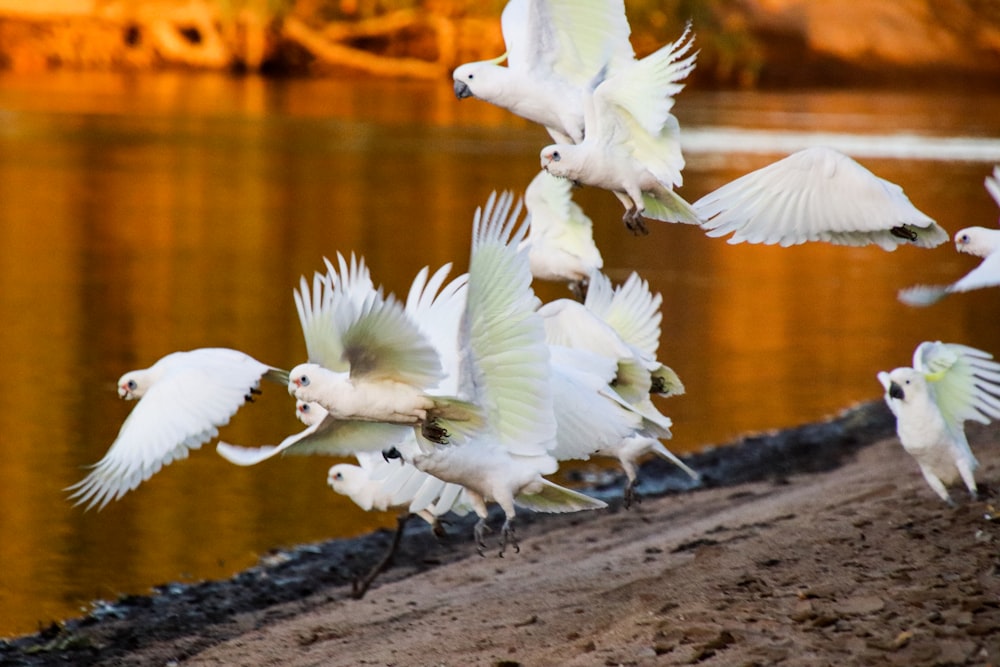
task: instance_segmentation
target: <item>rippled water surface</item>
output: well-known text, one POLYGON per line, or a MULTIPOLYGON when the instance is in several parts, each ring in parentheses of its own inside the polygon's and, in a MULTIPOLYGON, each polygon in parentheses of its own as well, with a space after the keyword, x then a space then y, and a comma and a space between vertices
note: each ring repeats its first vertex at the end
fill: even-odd
MULTIPOLYGON (((281 459, 248 470, 232 467, 206 446, 101 512, 84 512, 67 502, 63 490, 104 454, 131 406, 117 399, 114 382, 124 370, 146 366, 170 351, 209 346, 233 346, 275 365, 290 367, 305 357, 290 290, 337 251, 363 254, 386 289, 402 292, 421 266, 453 262, 459 271, 466 266, 473 209, 494 189, 522 190, 536 173, 544 132, 477 101, 455 101, 449 84, 232 79, 213 75, 122 75, 68 73, 27 78, 0 77, 0 340, 5 378, 0 385, 0 636, 21 633, 88 608, 88 600, 146 591, 155 583, 225 577, 274 547, 361 533, 392 522, 391 516, 365 514, 325 487, 328 459, 281 459)), ((876 248, 731 246, 691 228, 654 223, 649 237, 635 239, 622 228, 618 201, 605 192, 582 191, 577 198, 592 216, 609 275, 619 281, 636 269, 664 296, 661 358, 678 370, 689 392, 660 405, 675 420, 674 448, 685 451, 728 441, 739 434, 820 419, 881 392, 874 373, 908 363, 914 346, 925 338, 962 342, 1000 353, 999 290, 955 296, 928 310, 910 310, 895 301, 896 290, 915 282, 951 282, 976 264, 948 247, 887 253, 876 248)), ((688 134, 684 194, 691 201, 727 181, 816 140, 843 146, 878 174, 902 185, 914 203, 951 231, 970 224, 994 225, 998 213, 981 184, 1000 156, 1000 97, 860 91, 768 94, 683 92, 674 108, 688 134)), ((262 399, 240 412, 223 434, 229 441, 264 445, 299 427, 284 390, 269 387, 262 399)), ((545 300, 565 296, 560 286, 541 285, 538 293, 545 300)))

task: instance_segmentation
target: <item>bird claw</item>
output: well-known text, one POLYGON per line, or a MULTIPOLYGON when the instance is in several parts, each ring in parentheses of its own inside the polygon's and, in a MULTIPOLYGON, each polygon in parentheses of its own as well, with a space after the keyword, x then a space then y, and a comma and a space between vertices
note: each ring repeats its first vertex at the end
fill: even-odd
POLYGON ((633 208, 626 211, 623 217, 623 221, 630 232, 637 236, 642 235, 648 235, 649 231, 642 218, 641 212, 637 209, 633 208))
POLYGON ((421 435, 428 440, 437 444, 448 444, 448 440, 449 432, 436 421, 435 419, 424 421, 421 425, 421 435))
POLYGON ((626 510, 630 509, 633 504, 637 505, 641 503, 642 499, 636 490, 636 486, 638 485, 638 480, 633 480, 626 485, 623 496, 623 505, 626 510))
POLYGON ((480 556, 485 557, 485 552, 486 546, 484 538, 486 534, 492 532, 492 529, 486 524, 485 519, 480 519, 476 524, 474 530, 474 536, 477 546, 477 550, 480 556))
POLYGON ((515 536, 513 524, 509 519, 503 525, 501 536, 499 557, 503 558, 507 546, 510 544, 513 546, 515 554, 520 552, 518 543, 515 536))

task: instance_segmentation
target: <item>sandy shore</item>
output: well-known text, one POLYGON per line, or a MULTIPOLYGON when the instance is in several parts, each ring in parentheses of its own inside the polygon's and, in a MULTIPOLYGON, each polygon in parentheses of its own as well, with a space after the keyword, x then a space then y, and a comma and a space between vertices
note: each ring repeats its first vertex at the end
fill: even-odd
MULTIPOLYGON (((948 507, 926 486, 917 468, 890 434, 891 422, 878 405, 868 405, 833 422, 752 439, 731 450, 717 450, 694 462, 711 471, 709 488, 646 498, 636 509, 526 518, 519 527, 520 554, 479 557, 467 539, 440 546, 414 523, 395 566, 362 600, 350 599, 348 581, 388 539, 384 531, 358 542, 283 554, 229 582, 167 588, 160 597, 124 599, 92 616, 0 647, 0 664, 205 665, 486 665, 845 665, 850 664, 983 665, 1000 663, 1000 523, 993 489, 1000 471, 1000 428, 970 428, 972 442, 982 464, 978 477, 988 489, 979 501, 956 489, 957 509, 948 507)), ((462 523, 451 532, 468 532, 462 523)))

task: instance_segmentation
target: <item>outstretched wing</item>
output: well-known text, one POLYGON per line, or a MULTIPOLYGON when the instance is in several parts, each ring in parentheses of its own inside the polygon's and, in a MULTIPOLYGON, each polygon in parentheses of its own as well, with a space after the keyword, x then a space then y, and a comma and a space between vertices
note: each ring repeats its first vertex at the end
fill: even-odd
POLYGON ((184 365, 171 371, 152 385, 125 420, 116 439, 105 455, 93 468, 86 478, 69 488, 78 504, 87 503, 87 509, 96 506, 103 508, 109 501, 118 499, 173 461, 187 457, 189 452, 218 435, 218 427, 225 425, 247 399, 251 387, 256 388, 261 378, 269 369, 266 365, 255 363, 215 363, 207 368, 198 364, 184 365))
POLYGON ((334 371, 347 371, 348 366, 343 343, 343 330, 338 328, 337 324, 347 325, 334 319, 334 313, 339 312, 342 319, 349 324, 362 304, 369 300, 378 300, 382 298, 382 291, 374 286, 363 258, 357 258, 353 253, 348 261, 338 252, 336 269, 330 260, 324 258, 327 274, 314 274, 311 290, 305 278, 300 278, 300 286, 293 294, 305 341, 309 360, 334 371))
POLYGON ((437 352, 417 325, 407 314, 403 306, 392 296, 383 299, 380 294, 372 294, 359 307, 343 302, 337 304, 332 317, 338 330, 342 332, 343 357, 349 364, 352 377, 362 376, 391 379, 422 387, 434 386, 442 377, 442 370, 437 352))
POLYGON ((900 290, 898 297, 901 302, 913 306, 926 306, 935 303, 945 296, 950 293, 969 291, 982 288, 1000 286, 1000 253, 993 253, 985 258, 978 266, 952 285, 918 285, 900 290))
POLYGON ((824 241, 836 244, 858 246, 874 243, 887 250, 894 250, 900 243, 909 242, 921 247, 934 247, 948 240, 948 233, 913 205, 899 186, 877 176, 847 156, 831 148, 815 147, 805 149, 735 180, 698 200, 693 206, 709 236, 720 236, 734 232, 728 243, 749 242, 787 246, 812 241, 824 241))
POLYGON ((549 383, 549 355, 542 322, 536 311, 538 302, 531 288, 531 275, 526 252, 517 250, 526 230, 525 224, 514 231, 521 205, 512 206, 513 198, 509 192, 498 197, 492 194, 483 210, 477 210, 474 222, 468 286, 468 301, 462 325, 463 336, 468 353, 465 362, 472 397, 487 413, 495 435, 503 446, 514 454, 535 455, 545 454, 554 442, 556 426, 552 411, 552 395, 549 383))
POLYGON ((255 465, 278 455, 313 455, 346 456, 363 452, 376 452, 396 446, 412 433, 412 428, 408 426, 363 421, 341 420, 327 418, 295 434, 289 436, 277 445, 267 445, 259 447, 245 447, 222 442, 217 443, 216 452, 233 464, 243 466, 255 465))
POLYGON ((501 20, 511 67, 533 71, 543 76, 555 75, 577 86, 586 86, 605 67, 614 62, 633 59, 633 53, 629 40, 630 31, 623 0, 534 0, 530 2, 512 0, 505 9, 501 20))
POLYGON ((995 362, 989 353, 963 345, 938 342, 921 342, 914 354, 914 369, 924 374, 932 391, 937 405, 952 432, 961 432, 963 421, 972 420, 987 423, 1000 417, 1000 363, 995 362))
POLYGON ((995 166, 992 175, 993 176, 986 176, 984 185, 991 196, 994 200, 998 207, 1000 207, 1000 166, 995 166))
POLYGON ((452 396, 458 393, 460 362, 458 341, 459 329, 466 298, 467 274, 460 275, 442 287, 452 265, 447 263, 432 275, 426 267, 419 272, 412 284, 406 300, 405 310, 438 353, 443 376, 433 393, 452 396))
POLYGON ((676 95, 683 89, 683 81, 695 67, 696 54, 691 52, 693 40, 689 24, 680 38, 639 61, 632 61, 612 71, 602 83, 595 88, 587 110, 586 121, 588 136, 592 131, 601 142, 623 146, 635 159, 639 161, 664 185, 679 186, 683 183, 681 172, 685 164, 680 145, 680 129, 677 120, 671 113, 676 95))
POLYGON ((611 326, 626 343, 637 349, 650 360, 655 360, 660 340, 662 314, 660 310, 663 296, 651 293, 648 283, 634 271, 619 288, 613 288, 609 279, 598 271, 591 278, 585 305, 588 309, 611 326))

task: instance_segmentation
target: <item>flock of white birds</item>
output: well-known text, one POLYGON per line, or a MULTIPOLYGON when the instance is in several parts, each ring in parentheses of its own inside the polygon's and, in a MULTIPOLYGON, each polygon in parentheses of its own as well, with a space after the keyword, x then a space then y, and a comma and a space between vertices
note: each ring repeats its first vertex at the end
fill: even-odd
MULTIPOLYGON (((500 532, 500 553, 517 546, 513 528, 517 506, 547 513, 605 508, 605 502, 549 481, 561 461, 603 456, 619 460, 627 477, 625 506, 636 500, 637 461, 651 452, 670 460, 696 479, 698 475, 663 446, 673 425, 650 398, 684 393, 679 376, 658 360, 662 301, 636 273, 616 287, 602 272, 602 257, 593 240, 592 222, 571 198, 573 184, 611 190, 625 206, 624 223, 634 234, 646 232, 645 219, 700 225, 711 236, 732 234, 728 241, 788 245, 814 241, 894 249, 903 242, 931 248, 947 241, 948 233, 911 203, 902 190, 830 147, 803 150, 744 176, 689 205, 674 189, 683 183, 679 124, 670 111, 697 56, 690 24, 678 40, 641 59, 634 56, 623 0, 509 0, 501 17, 507 53, 494 60, 463 64, 453 72, 455 94, 492 103, 546 127, 555 143, 540 150, 542 170, 525 191, 526 218, 511 193, 493 194, 475 213, 468 273, 448 280, 450 265, 420 271, 404 300, 377 287, 362 257, 340 255, 293 292, 307 350, 307 361, 287 372, 230 349, 206 348, 167 355, 148 368, 127 373, 118 382, 120 397, 138 401, 107 453, 71 491, 77 502, 100 507, 134 489, 166 465, 211 440, 266 379, 286 385, 305 429, 272 446, 250 448, 219 442, 217 452, 236 465, 254 465, 281 453, 355 456, 359 465, 341 463, 329 469, 328 484, 366 510, 404 509, 435 525, 447 512, 476 512, 475 537, 482 552, 489 529, 487 503, 498 503, 506 517, 500 532), (576 296, 542 304, 532 291, 532 279, 565 281, 576 296)), ((904 448, 914 456, 932 489, 951 503, 947 487, 961 479, 975 495, 975 459, 964 436, 964 421, 1000 418, 1000 367, 989 354, 966 346, 936 342, 918 346, 912 367, 879 374, 904 448)), ((929 305, 948 293, 1000 284, 1000 230, 972 227, 955 234, 957 250, 985 257, 981 266, 953 285, 904 289, 899 298, 910 305, 929 305)), ((985 185, 1000 207, 999 167, 985 185)))

